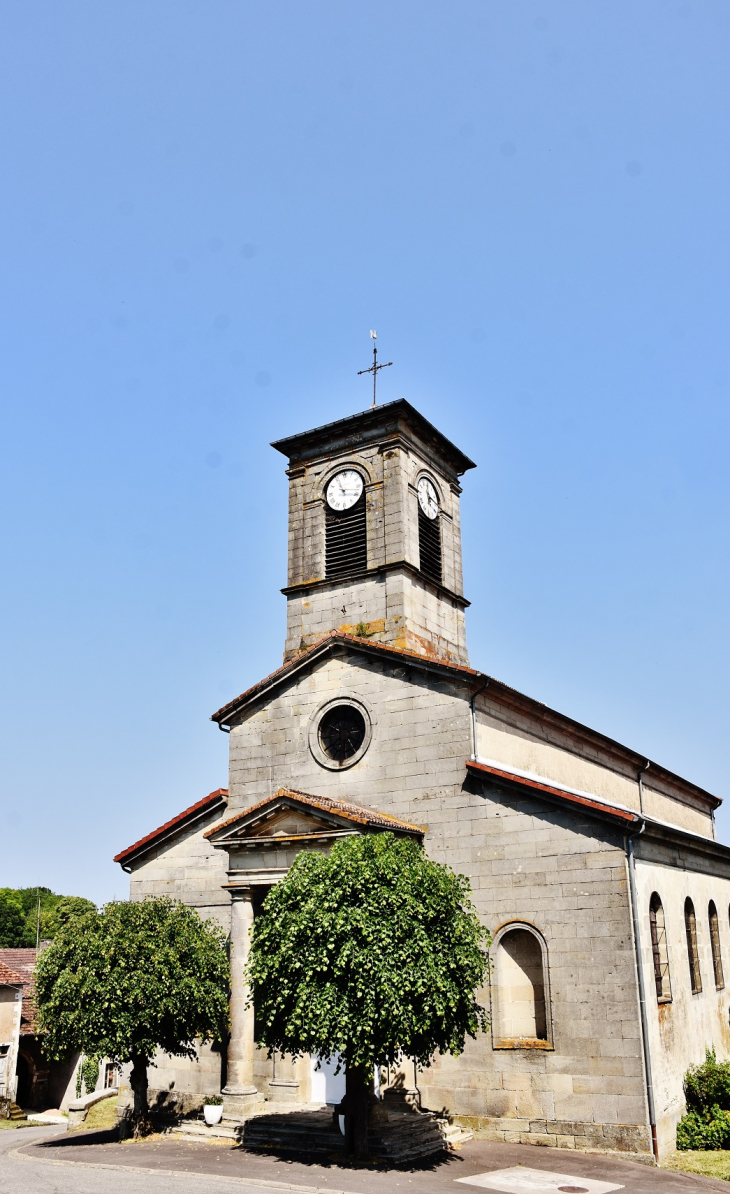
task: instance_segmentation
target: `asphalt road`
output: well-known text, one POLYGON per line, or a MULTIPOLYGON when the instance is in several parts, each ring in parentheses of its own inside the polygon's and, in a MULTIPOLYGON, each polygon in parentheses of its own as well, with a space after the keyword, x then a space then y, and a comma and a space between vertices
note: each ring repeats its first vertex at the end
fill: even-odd
POLYGON ((116 1143, 109 1133, 68 1134, 54 1126, 0 1131, 0 1194, 137 1194, 273 1194, 274 1190, 316 1194, 466 1194, 479 1188, 462 1180, 515 1166, 570 1175, 576 1185, 559 1188, 582 1189, 581 1182, 609 1183, 627 1194, 727 1194, 728 1182, 662 1171, 619 1159, 530 1146, 473 1141, 438 1164, 408 1171, 357 1169, 249 1153, 226 1145, 187 1143, 166 1138, 141 1142, 116 1143))

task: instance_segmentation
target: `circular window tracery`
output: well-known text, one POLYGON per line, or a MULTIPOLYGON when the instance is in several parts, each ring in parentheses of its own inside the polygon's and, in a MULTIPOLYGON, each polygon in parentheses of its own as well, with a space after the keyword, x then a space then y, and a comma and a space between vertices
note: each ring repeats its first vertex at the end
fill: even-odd
POLYGON ((341 764, 354 757, 360 749, 365 739, 366 727, 362 713, 351 704, 333 706, 325 713, 320 722, 318 733, 321 748, 325 755, 334 762, 341 764))
POLYGON ((339 771, 357 765, 366 753, 372 740, 375 716, 369 704, 358 695, 346 691, 323 702, 311 715, 307 732, 310 752, 317 763, 328 770, 339 771))

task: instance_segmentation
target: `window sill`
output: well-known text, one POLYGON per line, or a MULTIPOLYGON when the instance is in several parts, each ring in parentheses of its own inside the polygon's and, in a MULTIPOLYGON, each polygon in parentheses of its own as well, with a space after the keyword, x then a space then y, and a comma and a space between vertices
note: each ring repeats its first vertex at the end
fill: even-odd
POLYGON ((528 1038, 516 1038, 514 1039, 501 1039, 493 1042, 493 1049, 498 1050, 527 1050, 554 1051, 554 1047, 552 1043, 544 1039, 528 1038))

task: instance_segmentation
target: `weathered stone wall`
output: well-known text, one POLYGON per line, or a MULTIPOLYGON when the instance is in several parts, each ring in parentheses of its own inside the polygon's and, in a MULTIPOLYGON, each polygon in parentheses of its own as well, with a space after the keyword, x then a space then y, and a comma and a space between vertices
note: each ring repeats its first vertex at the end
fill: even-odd
POLYGON ((285 660, 336 628, 351 634, 359 623, 365 623, 376 640, 463 663, 467 662, 463 608, 424 579, 404 569, 374 573, 401 563, 419 569, 417 481, 425 471, 439 491, 443 587, 460 597, 463 593, 459 500, 460 489, 431 458, 402 446, 380 447, 374 444, 357 452, 348 451, 290 470, 288 586, 298 586, 325 581, 325 494, 328 483, 345 466, 358 469, 365 482, 369 576, 323 584, 288 594, 285 660))
MULTIPOLYGON (((547 953, 548 1038, 529 1047, 499 1048, 489 1032, 468 1045, 463 1057, 440 1059, 418 1078, 425 1106, 447 1109, 481 1133, 509 1140, 525 1139, 567 1147, 628 1151, 647 1158, 651 1150, 625 848, 621 833, 577 811, 563 810, 507 784, 467 777, 465 762, 472 752, 472 726, 468 687, 422 673, 403 660, 372 658, 342 649, 286 683, 265 703, 250 708, 231 734, 228 816, 261 800, 281 787, 344 798, 426 826, 426 851, 469 877, 479 913, 493 933, 509 923, 528 923, 538 933, 547 953), (326 766, 310 745, 322 706, 338 697, 356 698, 368 712, 373 731, 369 748, 353 767, 326 766)), ((628 770, 594 745, 497 703, 487 690, 479 705, 479 753, 623 804, 638 804, 638 786, 628 770)), ((228 858, 202 840, 203 825, 137 868, 133 877, 135 895, 166 890, 225 920, 228 896, 221 890, 228 858)), ((257 1085, 271 1097, 307 1097, 308 1064, 270 1059, 260 1050, 255 1067, 257 1085)), ((662 1072, 669 1118, 661 1122, 662 1140, 672 1134, 675 1108, 689 1054, 683 1045, 662 1072)), ((161 1089, 184 1082, 202 1093, 213 1072, 183 1079, 166 1064, 159 1071, 161 1089)), ((702 1052, 708 1029, 700 1016, 689 1035, 702 1052)), ((667 889, 680 888, 685 876, 667 867, 667 889)), ((727 898, 715 895, 719 913, 727 915, 727 898)), ((717 1009, 710 1039, 720 1041, 717 1009)), ((706 908, 696 896, 698 922, 706 908)))
POLYGON ((548 948, 552 1048, 494 1050, 490 1034, 470 1043, 461 1059, 443 1058, 419 1078, 425 1104, 467 1117, 488 1134, 557 1142, 563 1145, 646 1152, 650 1145, 642 1069, 641 1038, 625 857, 622 840, 581 815, 561 812, 539 801, 467 780, 464 763, 471 752, 470 707, 463 688, 425 679, 408 668, 354 656, 329 659, 256 711, 231 732, 230 809, 244 808, 281 786, 346 798, 426 826, 426 851, 469 876, 480 915, 493 931, 507 921, 530 921, 541 933, 548 948), (374 732, 369 750, 357 765, 345 771, 322 768, 308 748, 310 728, 321 704, 337 696, 357 695, 370 710, 374 732))
POLYGON ((641 853, 636 863, 637 906, 639 911, 648 1034, 651 1056, 660 1156, 675 1148, 676 1125, 685 1109, 682 1084, 688 1065, 703 1062, 707 1047, 714 1047, 720 1060, 730 1059, 730 919, 730 867, 690 849, 673 849, 640 839, 637 848, 641 853), (658 893, 664 908, 672 1002, 657 1002, 648 907, 653 892, 658 893), (694 902, 702 991, 694 995, 691 989, 684 907, 687 896, 694 902), (708 908, 710 899, 716 904, 725 984, 719 990, 715 984, 710 938, 708 908))
MULTIPOLYGON (((217 1094, 221 1089, 225 1063, 224 1056, 219 1045, 207 1043, 198 1046, 196 1059, 172 1057, 158 1050, 148 1071, 148 1098, 150 1107, 157 1111, 186 1115, 201 1109, 205 1095, 217 1094)), ((130 1065, 124 1065, 121 1074, 118 1108, 120 1116, 132 1108, 134 1099, 129 1083, 130 1065)))
POLYGON ((214 850, 203 836, 205 831, 225 818, 226 811, 218 809, 215 814, 201 820, 178 835, 171 843, 163 843, 134 863, 130 879, 130 900, 140 900, 148 896, 170 896, 196 909, 201 916, 216 919, 227 935, 230 930, 230 897, 222 887, 227 881, 227 858, 222 852, 214 850))
MULTIPOLYGON (((542 718, 527 706, 507 705, 488 689, 477 697, 478 722, 477 737, 479 758, 493 760, 542 776, 559 784, 594 794, 604 800, 640 811, 638 772, 632 770, 624 752, 610 749, 588 731, 581 733, 561 724, 549 709, 542 718)), ((712 839, 713 825, 710 811, 686 794, 679 783, 673 784, 668 777, 659 777, 649 769, 643 776, 645 814, 712 839)))

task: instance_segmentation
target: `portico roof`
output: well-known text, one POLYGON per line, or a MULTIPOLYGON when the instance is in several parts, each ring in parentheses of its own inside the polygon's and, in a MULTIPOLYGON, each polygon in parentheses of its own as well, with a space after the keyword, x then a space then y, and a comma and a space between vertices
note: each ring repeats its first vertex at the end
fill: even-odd
POLYGON ((238 813, 203 834, 215 846, 228 846, 247 839, 257 843, 302 840, 316 836, 329 836, 355 830, 364 831, 390 831, 402 836, 423 837, 426 828, 405 821, 393 816, 340 799, 306 793, 292 789, 280 788, 277 792, 238 813), (313 823, 297 833, 283 831, 273 834, 266 834, 266 824, 287 809, 303 812, 311 817, 313 823))

